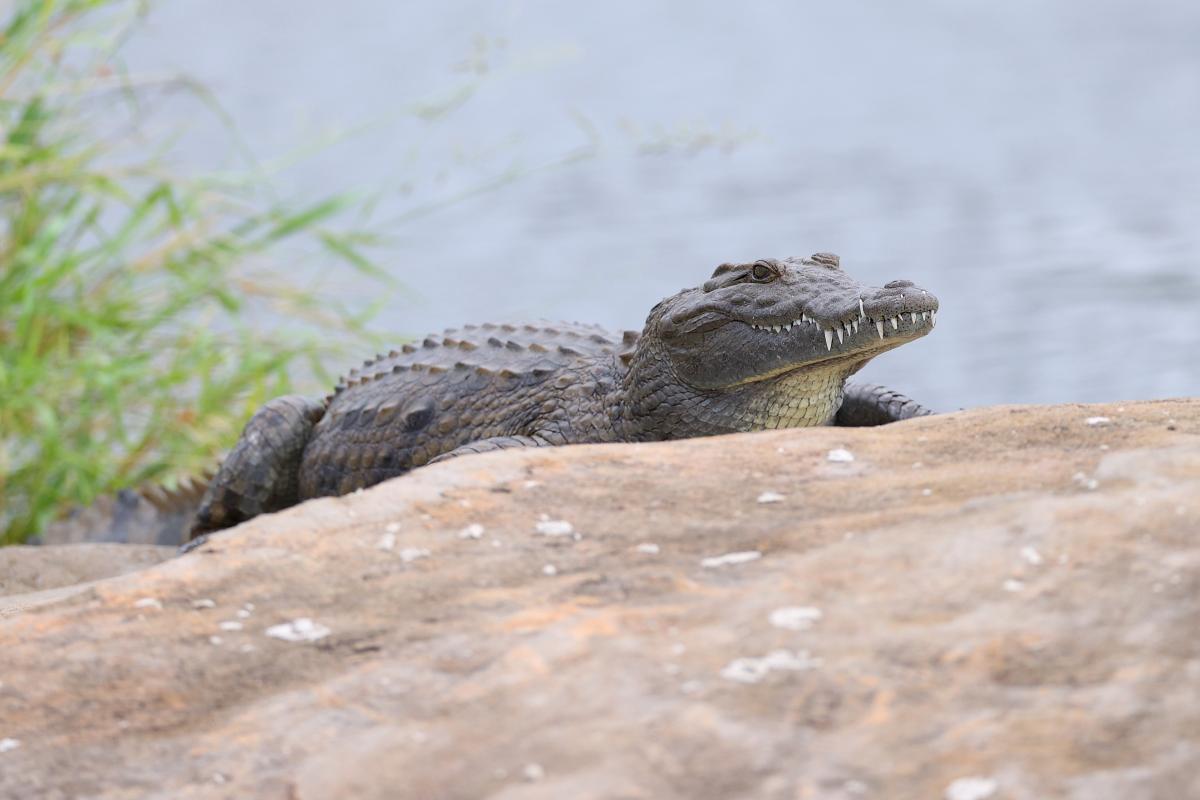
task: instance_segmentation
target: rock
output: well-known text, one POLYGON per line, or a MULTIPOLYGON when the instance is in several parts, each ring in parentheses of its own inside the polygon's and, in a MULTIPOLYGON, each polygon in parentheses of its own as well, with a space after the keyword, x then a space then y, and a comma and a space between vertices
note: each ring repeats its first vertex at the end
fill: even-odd
POLYGON ((0 549, 0 597, 52 590, 104 579, 140 569, 174 557, 177 548, 169 547, 111 544, 81 544, 59 547, 13 546, 0 549))
POLYGON ((634 798, 1105 798, 1200 796, 1200 400, 1110 406, 1000 407, 907 421, 887 428, 791 430, 662 444, 512 450, 440 463, 354 496, 315 501, 219 535, 193 553, 151 566, 132 548, 97 572, 83 569, 85 551, 61 548, 0 550, 8 587, 47 588, 55 574, 93 583, 0 599, 0 797, 490 798, 500 800, 634 798), (387 524, 399 524, 397 546, 431 553, 413 564, 376 548, 387 524), (581 540, 537 532, 542 512, 588 533, 581 540), (504 545, 483 548, 460 532, 478 523, 504 545), (707 569, 704 558, 759 552, 752 562, 707 569), (829 468, 829 451, 853 451, 856 461, 829 468), (752 502, 765 489, 788 495, 785 504, 752 502), (243 630, 218 627, 236 616, 243 630), (1080 424, 1096 415, 1112 424, 1080 424))

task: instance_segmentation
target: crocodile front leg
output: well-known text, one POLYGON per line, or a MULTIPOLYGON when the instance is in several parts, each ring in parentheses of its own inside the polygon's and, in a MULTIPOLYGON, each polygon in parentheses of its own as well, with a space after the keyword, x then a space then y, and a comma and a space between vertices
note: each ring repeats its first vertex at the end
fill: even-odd
POLYGON ((846 385, 842 404, 836 415, 834 425, 848 427, 877 426, 914 417, 930 415, 934 413, 931 409, 926 408, 904 395, 879 385, 851 383, 846 385))
POLYGON ((191 530, 191 538, 229 527, 263 513, 278 511, 299 501, 298 477, 300 461, 313 427, 324 413, 325 405, 320 399, 292 395, 274 399, 263 406, 246 425, 238 442, 225 459, 203 498, 191 530))

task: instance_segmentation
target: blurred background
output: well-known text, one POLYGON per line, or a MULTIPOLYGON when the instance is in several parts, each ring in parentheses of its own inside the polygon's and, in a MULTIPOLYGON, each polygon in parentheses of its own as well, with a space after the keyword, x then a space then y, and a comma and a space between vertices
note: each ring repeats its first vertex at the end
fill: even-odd
POLYGON ((870 285, 906 277, 940 297, 939 327, 928 337, 877 359, 860 374, 944 411, 989 404, 1129 400, 1200 394, 1200 4, 1183 0, 908 0, 563 3, 546 0, 339 0, 0 0, 0 499, 0 543, 25 541, 66 509, 129 486, 176 481, 212 468, 262 401, 286 392, 322 393, 349 364, 407 339, 467 322, 563 319, 637 329, 656 300, 703 281, 721 262, 835 251, 848 272, 870 285))
MULTIPOLYGON (((397 3, 384 0, 174 0, 156 7, 124 51, 132 72, 182 72, 196 77, 218 97, 257 159, 310 149, 275 178, 290 191, 355 190, 376 197, 375 224, 395 239, 381 261, 409 290, 383 308, 375 327, 410 336, 468 321, 556 318, 636 328, 656 299, 701 281, 720 262, 833 250, 852 274, 872 284, 905 277, 938 294, 943 308, 935 334, 872 363, 863 373, 942 409, 1001 403, 1114 400, 1200 394, 1200 4, 1178 1, 876 0, 566 4, 542 0, 397 3)), ((229 133, 197 122, 186 129, 186 153, 201 163, 229 157, 229 133)), ((376 292, 347 274, 339 293, 376 292)), ((188 119, 185 97, 162 124, 188 119)))

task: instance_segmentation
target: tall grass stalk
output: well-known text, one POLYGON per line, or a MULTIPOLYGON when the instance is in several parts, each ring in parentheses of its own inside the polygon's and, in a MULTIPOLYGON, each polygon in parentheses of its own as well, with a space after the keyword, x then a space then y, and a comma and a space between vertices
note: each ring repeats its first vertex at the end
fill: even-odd
POLYGON ((0 32, 0 544, 25 541, 64 508, 124 486, 171 479, 211 467, 251 411, 269 397, 286 392, 297 369, 323 376, 322 364, 333 349, 366 337, 365 319, 294 283, 287 271, 296 252, 320 252, 329 262, 382 278, 368 257, 376 239, 352 226, 356 205, 346 196, 322 197, 299 205, 278 201, 256 180, 180 177, 169 169, 170 145, 145 141, 140 132, 142 90, 124 73, 118 55, 120 42, 145 6, 135 0, 22 0, 11 11, 0 32), (277 326, 284 319, 298 322, 286 329, 277 326))

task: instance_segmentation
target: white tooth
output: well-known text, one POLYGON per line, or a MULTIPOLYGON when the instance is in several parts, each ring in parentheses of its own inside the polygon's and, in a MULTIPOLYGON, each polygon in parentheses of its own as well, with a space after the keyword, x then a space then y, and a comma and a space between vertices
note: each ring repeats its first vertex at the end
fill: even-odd
POLYGON ((772 327, 772 329, 775 333, 779 333, 782 331, 782 327, 778 325, 776 325, 772 327))
POLYGON ((786 331, 790 333, 792 326, 791 322, 783 326, 785 330, 786 331))
POLYGON ((929 313, 931 313, 931 322, 932 324, 936 324, 937 311, 935 310, 929 313))
POLYGON ((843 343, 843 331, 840 326, 835 328, 836 333, 839 343, 839 344, 843 343))
POLYGON ((865 310, 862 298, 859 299, 860 313, 860 319, 864 319, 866 318, 865 314, 865 310))
POLYGON ((807 314, 803 313, 802 314, 800 321, 803 322, 808 322, 807 314))
POLYGON ((853 330, 856 334, 860 328, 860 321, 855 319, 852 323, 853 330))
POLYGON ((910 318, 911 322, 915 325, 917 321, 917 316, 916 312, 912 312, 910 314, 910 318))
POLYGON ((922 317, 923 321, 928 321, 929 319, 929 313, 927 312, 922 312, 922 317))
POLYGON ((852 334, 852 330, 849 323, 844 323, 843 328, 844 332, 847 338, 850 338, 852 334))
POLYGON ((890 321, 894 330, 898 330, 898 318, 896 317, 892 317, 890 321))
POLYGON ((876 320, 875 324, 880 339, 882 340, 884 337, 884 324, 882 320, 876 320))
POLYGON ((796 320, 794 320, 792 324, 794 325, 798 325, 802 324, 802 320, 798 319, 796 320))
POLYGON ((831 330, 826 329, 824 332, 825 338, 827 345, 827 350, 832 350, 832 344, 833 334, 831 330))

